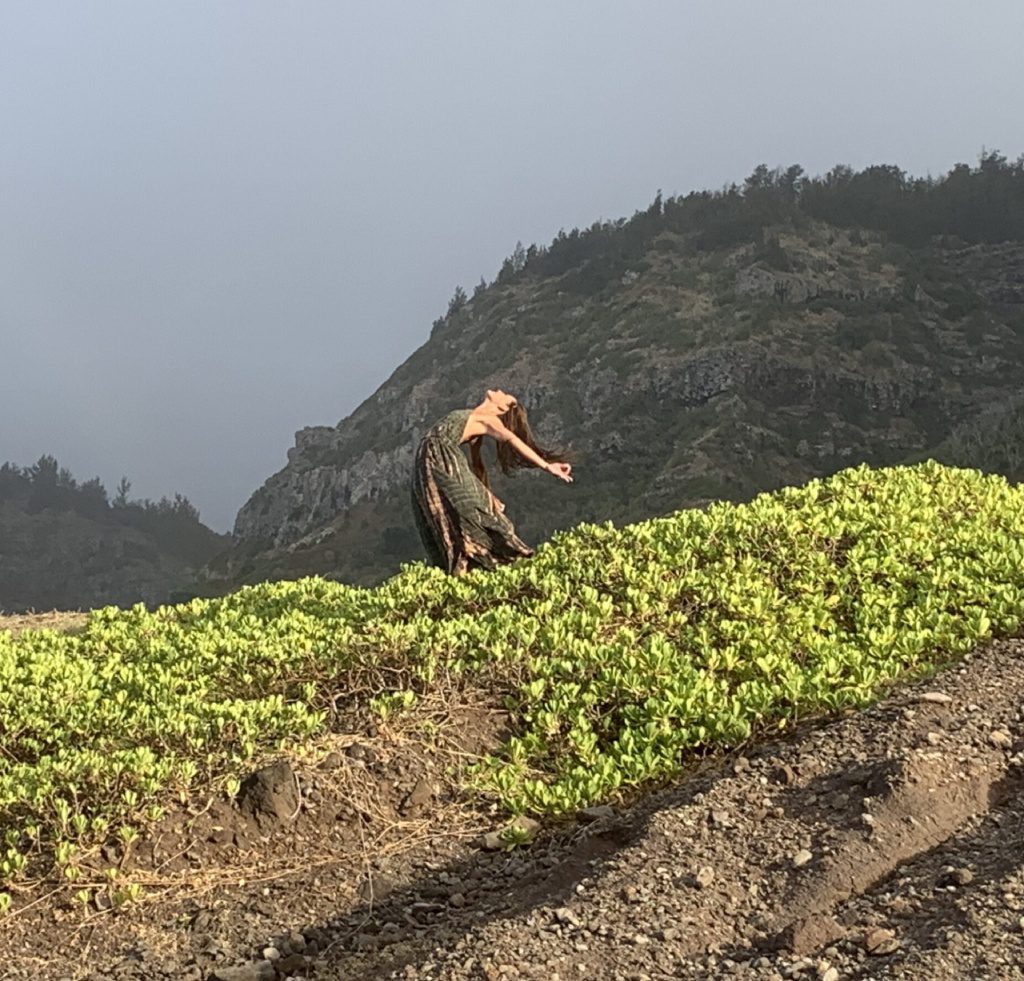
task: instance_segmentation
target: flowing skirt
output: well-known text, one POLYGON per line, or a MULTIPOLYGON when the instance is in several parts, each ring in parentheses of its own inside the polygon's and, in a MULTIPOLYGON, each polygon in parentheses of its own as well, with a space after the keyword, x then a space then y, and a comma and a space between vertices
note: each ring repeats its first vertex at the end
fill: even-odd
POLYGON ((533 550, 517 536, 510 520, 494 509, 489 492, 475 475, 459 445, 433 429, 423 438, 416 453, 412 485, 412 502, 418 530, 430 563, 456 576, 476 567, 490 569, 533 554, 533 550))

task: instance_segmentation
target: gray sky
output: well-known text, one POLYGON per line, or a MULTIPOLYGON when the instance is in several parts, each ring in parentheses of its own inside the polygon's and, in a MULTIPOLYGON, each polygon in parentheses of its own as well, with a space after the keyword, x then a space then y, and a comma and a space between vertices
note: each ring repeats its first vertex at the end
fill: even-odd
POLYGON ((423 341, 455 289, 492 277, 517 242, 546 244, 559 230, 634 213, 663 188, 665 196, 742 180, 760 162, 822 173, 835 164, 895 163, 914 174, 941 173, 960 160, 974 165, 983 146, 1014 158, 1024 151, 1024 3, 938 0, 619 2, 572 0, 352 2, 1 0, 0 31, 0 459, 27 465, 48 451, 83 480, 98 474, 110 489, 127 473, 138 496, 186 493, 210 525, 225 531, 246 497, 284 462, 296 428, 337 423, 423 341))

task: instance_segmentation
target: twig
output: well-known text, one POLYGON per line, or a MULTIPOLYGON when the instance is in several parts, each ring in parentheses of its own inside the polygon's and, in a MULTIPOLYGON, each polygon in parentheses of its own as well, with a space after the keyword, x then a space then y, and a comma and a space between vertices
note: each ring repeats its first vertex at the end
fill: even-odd
POLYGON ((9 913, 5 917, 5 923, 9 923, 16 918, 39 904, 51 898, 64 889, 64 886, 58 886, 48 893, 41 896, 22 907, 9 913))
POLYGON ((289 816, 288 821, 290 822, 295 819, 301 810, 302 802, 302 794, 298 778, 297 772, 292 770, 297 799, 297 803, 294 812, 289 816))

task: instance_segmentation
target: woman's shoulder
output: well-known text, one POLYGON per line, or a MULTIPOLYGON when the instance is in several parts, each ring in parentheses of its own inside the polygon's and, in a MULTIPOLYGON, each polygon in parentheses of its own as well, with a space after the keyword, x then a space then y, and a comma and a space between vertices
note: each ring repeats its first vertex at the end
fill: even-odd
POLYGON ((437 425, 439 425, 457 419, 465 421, 472 413, 474 409, 468 408, 463 409, 456 409, 449 412, 438 421, 437 425))
POLYGON ((474 410, 472 408, 452 410, 435 422, 430 431, 436 432, 440 431, 450 436, 461 436, 467 420, 474 410))

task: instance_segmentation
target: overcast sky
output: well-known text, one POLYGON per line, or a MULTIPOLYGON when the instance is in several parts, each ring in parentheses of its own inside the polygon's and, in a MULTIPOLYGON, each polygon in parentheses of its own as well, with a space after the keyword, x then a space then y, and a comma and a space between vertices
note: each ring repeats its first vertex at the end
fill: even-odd
POLYGON ((138 497, 186 493, 210 525, 226 531, 246 497, 284 462, 296 428, 339 422, 423 342, 457 286, 492 278, 516 243, 547 243, 561 229, 632 214, 654 198, 741 181, 760 162, 822 173, 835 164, 895 163, 914 174, 938 174, 993 147, 1014 158, 1024 152, 1024 3, 931 0, 622 2, 572 0, 351 2, 0 0, 0 459, 25 465, 50 452, 82 480, 98 474, 111 490, 125 473, 138 497))

